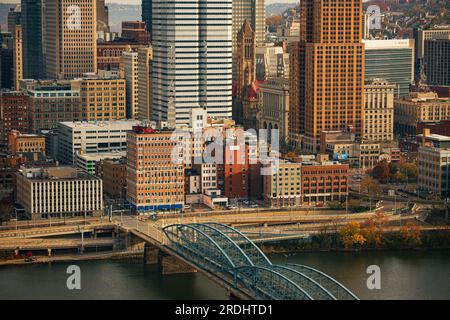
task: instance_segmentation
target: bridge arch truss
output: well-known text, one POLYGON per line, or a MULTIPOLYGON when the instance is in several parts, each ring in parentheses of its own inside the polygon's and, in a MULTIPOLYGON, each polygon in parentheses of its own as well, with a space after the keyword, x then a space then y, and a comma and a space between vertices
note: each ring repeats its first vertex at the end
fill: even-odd
POLYGON ((282 265, 272 264, 265 254, 247 237, 239 231, 229 226, 218 223, 200 223, 198 224, 175 224, 164 227, 163 231, 170 241, 169 246, 185 259, 196 266, 218 276, 230 286, 255 299, 292 300, 335 300, 339 299, 352 300, 357 298, 352 292, 328 275, 313 268, 301 265, 282 265))

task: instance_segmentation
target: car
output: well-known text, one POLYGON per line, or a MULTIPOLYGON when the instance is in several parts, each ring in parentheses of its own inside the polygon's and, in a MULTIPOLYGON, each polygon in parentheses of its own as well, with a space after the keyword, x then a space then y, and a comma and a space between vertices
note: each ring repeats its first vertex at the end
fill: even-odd
POLYGON ((227 210, 236 210, 239 208, 235 206, 229 206, 228 205, 227 210))
POLYGON ((251 204, 248 206, 251 208, 255 208, 260 207, 255 203, 251 204))

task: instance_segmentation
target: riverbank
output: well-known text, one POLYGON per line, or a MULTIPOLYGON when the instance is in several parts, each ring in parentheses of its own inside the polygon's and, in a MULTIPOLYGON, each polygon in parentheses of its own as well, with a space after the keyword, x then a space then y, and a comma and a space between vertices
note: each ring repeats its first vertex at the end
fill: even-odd
POLYGON ((78 261, 101 260, 132 260, 143 259, 143 251, 129 251, 125 250, 123 251, 105 252, 101 252, 78 254, 63 255, 47 256, 34 256, 35 260, 28 262, 23 258, 17 259, 12 259, 4 260, 0 261, 0 266, 14 265, 43 264, 53 262, 74 262, 78 261))
POLYGON ((280 241, 273 243, 265 243, 261 246, 261 250, 267 254, 274 254, 279 253, 284 254, 288 253, 315 252, 351 252, 374 251, 412 251, 450 250, 450 230, 438 230, 421 232, 414 228, 413 230, 396 232, 388 232, 372 234, 360 233, 355 232, 349 235, 344 232, 316 234, 307 240, 292 240, 280 241), (353 239, 358 239, 362 237, 365 241, 351 242, 346 242, 346 237, 353 239))

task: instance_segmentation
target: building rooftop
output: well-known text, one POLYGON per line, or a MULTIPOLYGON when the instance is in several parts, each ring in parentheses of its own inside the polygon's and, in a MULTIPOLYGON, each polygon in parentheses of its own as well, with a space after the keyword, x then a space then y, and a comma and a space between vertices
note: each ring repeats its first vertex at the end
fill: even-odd
MULTIPOLYGON (((428 134, 424 137, 428 140, 432 140, 442 142, 450 142, 450 137, 448 136, 441 135, 437 134, 428 134)), ((418 133, 417 138, 422 138, 423 136, 423 134, 419 134, 418 133)))
POLYGON ((60 122, 61 125, 72 128, 98 128, 111 126, 116 125, 136 125, 140 124, 140 120, 133 120, 129 119, 127 120, 123 120, 101 121, 84 121, 64 122, 60 122))
POLYGON ((120 152, 97 153, 91 153, 77 154, 77 158, 80 158, 86 161, 93 161, 95 162, 108 159, 118 159, 126 157, 126 151, 122 151, 120 152))
POLYGON ((23 166, 19 169, 18 173, 23 176, 30 180, 34 181, 51 180, 98 180, 100 179, 87 173, 79 169, 73 167, 67 166, 40 167, 29 167, 23 166))

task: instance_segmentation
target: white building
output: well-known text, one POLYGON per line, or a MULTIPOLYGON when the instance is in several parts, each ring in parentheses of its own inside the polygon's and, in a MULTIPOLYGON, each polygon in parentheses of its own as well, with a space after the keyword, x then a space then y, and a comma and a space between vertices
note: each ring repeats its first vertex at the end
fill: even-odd
POLYGON ((232 114, 232 1, 228 0, 217 2, 211 2, 196 0, 187 2, 180 0, 175 0, 169 3, 164 0, 155 0, 152 4, 152 42, 153 50, 152 97, 152 119, 156 121, 167 121, 170 127, 189 123, 190 109, 201 107, 206 109, 210 117, 221 118, 231 118, 232 114))
POLYGON ((89 215, 100 215, 103 209, 103 188, 101 179, 75 168, 61 166, 59 167, 45 167, 23 168, 16 174, 17 202, 24 208, 26 213, 33 219, 47 219, 51 217, 56 218, 89 215))
MULTIPOLYGON (((418 189, 423 192, 428 192, 435 196, 439 196, 443 199, 450 198, 450 137, 434 134, 427 134, 427 138, 431 141, 418 148, 418 189)), ((418 135, 419 138, 424 136, 418 135)))
POLYGON ((138 119, 138 52, 123 52, 123 56, 122 56, 124 68, 124 74, 126 82, 126 115, 128 119, 138 119))
POLYGON ((65 164, 74 164, 77 153, 85 153, 83 154, 96 153, 126 152, 127 148, 126 143, 126 132, 132 129, 132 127, 141 124, 136 120, 117 120, 119 121, 97 122, 64 122, 58 123, 58 160, 65 164))

